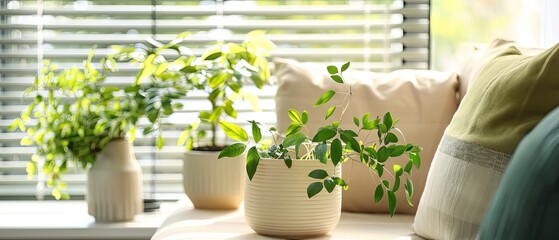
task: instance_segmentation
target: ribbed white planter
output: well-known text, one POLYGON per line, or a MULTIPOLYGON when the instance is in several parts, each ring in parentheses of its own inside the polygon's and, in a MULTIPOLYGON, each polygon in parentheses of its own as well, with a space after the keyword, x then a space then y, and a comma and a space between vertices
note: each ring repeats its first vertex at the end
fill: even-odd
POLYGON ((133 220, 135 215, 143 211, 143 202, 142 173, 140 165, 135 158, 132 146, 126 139, 119 139, 110 141, 103 150, 96 155, 96 161, 88 171, 87 192, 86 198, 88 207, 88 213, 95 218, 96 221, 124 221, 133 220))
POLYGON ((320 193, 309 199, 306 192, 308 184, 318 181, 307 176, 311 171, 317 169, 324 169, 330 174, 334 173, 341 177, 341 163, 336 168, 329 161, 329 165, 325 165, 316 160, 293 160, 292 168, 287 168, 283 160, 273 159, 261 159, 255 175, 251 181, 247 180, 245 196, 245 215, 247 222, 253 230, 260 234, 285 238, 305 238, 323 235, 329 232, 338 224, 341 212, 341 187, 336 187, 332 194, 323 189, 320 193))
POLYGON ((185 153, 183 165, 183 181, 184 191, 196 208, 203 209, 235 209, 239 207, 243 199, 244 194, 245 170, 245 154, 232 158, 226 157, 218 159, 219 152, 205 151, 190 151, 185 153))

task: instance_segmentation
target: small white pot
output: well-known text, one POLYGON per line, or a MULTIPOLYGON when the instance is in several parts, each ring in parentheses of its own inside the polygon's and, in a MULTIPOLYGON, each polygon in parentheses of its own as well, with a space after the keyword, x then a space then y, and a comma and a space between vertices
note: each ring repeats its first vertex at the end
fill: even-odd
POLYGON ((135 158, 132 146, 126 139, 119 139, 110 141, 103 150, 96 155, 96 161, 88 171, 87 192, 86 198, 88 207, 88 213, 95 218, 96 221, 126 221, 133 220, 136 214, 143 212, 143 205, 142 170, 135 158))
POLYGON ((183 165, 183 186, 186 194, 192 202, 195 208, 204 209, 237 209, 243 200, 245 176, 245 154, 232 158, 226 157, 218 159, 219 151, 190 151, 185 153, 183 165))
POLYGON ((338 224, 341 212, 341 187, 336 187, 333 192, 329 193, 324 189, 318 194, 309 199, 306 192, 309 184, 320 180, 311 178, 307 175, 314 169, 324 169, 331 175, 341 176, 341 164, 335 167, 330 161, 327 165, 321 163, 317 160, 293 160, 291 168, 287 168, 282 159, 260 159, 256 173, 251 181, 247 180, 245 200, 245 215, 247 222, 253 230, 260 234, 285 238, 305 238, 318 236, 326 234, 338 224))

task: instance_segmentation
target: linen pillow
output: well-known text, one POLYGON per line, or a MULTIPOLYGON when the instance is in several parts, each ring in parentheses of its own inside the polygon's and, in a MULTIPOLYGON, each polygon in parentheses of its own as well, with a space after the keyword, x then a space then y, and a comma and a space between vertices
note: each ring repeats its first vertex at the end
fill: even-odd
POLYGON ((426 188, 421 198, 414 225, 415 232, 423 237, 438 239, 475 239, 482 218, 495 191, 501 176, 508 163, 510 156, 520 141, 546 114, 559 105, 559 45, 534 56, 525 56, 515 47, 510 47, 490 61, 481 71, 462 101, 443 137, 435 155, 427 180, 426 188))
POLYGON ((459 77, 458 75, 460 86, 460 100, 462 100, 466 93, 469 88, 481 70, 486 64, 500 53, 515 43, 512 41, 501 39, 495 39, 487 46, 483 46, 479 45, 475 46, 471 52, 464 57, 459 66, 459 77))
MULTIPOLYGON (((458 84, 456 74, 422 70, 401 70, 386 74, 352 70, 344 71, 344 78, 353 87, 352 103, 342 121, 342 126, 349 127, 353 125, 352 116, 361 116, 367 112, 374 116, 382 116, 386 111, 390 111, 395 117, 402 118, 398 125, 405 135, 406 141, 423 146, 421 169, 414 170, 412 178, 415 192, 413 199, 416 207, 411 207, 406 203, 404 191, 397 191, 398 205, 395 213, 402 214, 414 214, 417 208, 417 203, 423 190, 428 170, 435 150, 444 130, 450 121, 457 107, 457 101, 456 97, 458 84)), ((315 132, 317 128, 340 116, 335 113, 330 120, 324 121, 324 115, 328 106, 313 107, 315 102, 326 90, 338 87, 342 90, 342 86, 331 80, 325 66, 284 59, 276 59, 274 74, 279 82, 276 97, 277 127, 279 131, 285 131, 291 122, 287 114, 288 109, 293 108, 299 111, 307 110, 309 114, 309 121, 307 125, 310 132, 315 132)), ((374 205, 374 192, 375 186, 367 167, 346 162, 343 167, 343 176, 349 179, 349 189, 343 192, 342 209, 346 211, 384 213, 388 213, 388 201, 385 199, 374 205)), ((407 159, 401 157, 399 164, 407 164, 407 159)), ((336 95, 332 101, 338 102, 340 96, 336 95)))
POLYGON ((481 225, 478 238, 482 240, 487 239, 559 239, 559 232, 557 228, 559 224, 559 176, 559 120, 559 107, 543 119, 520 143, 513 155, 509 166, 505 172, 487 211, 481 225))

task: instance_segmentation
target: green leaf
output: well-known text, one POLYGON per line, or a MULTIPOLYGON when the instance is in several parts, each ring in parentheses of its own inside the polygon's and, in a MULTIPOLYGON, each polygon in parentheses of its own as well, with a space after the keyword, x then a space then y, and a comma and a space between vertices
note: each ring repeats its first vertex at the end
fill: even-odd
POLYGON ((353 121, 357 128, 358 126, 359 128, 360 123, 358 118, 357 117, 353 117, 353 121))
POLYGON ((209 80, 209 87, 213 89, 218 87, 222 85, 227 79, 229 75, 228 73, 219 73, 219 74, 212 76, 209 80))
POLYGON ((326 103, 335 95, 335 91, 331 90, 329 90, 326 92, 316 101, 315 106, 317 106, 326 103))
POLYGON ((317 194, 321 191, 322 191, 323 187, 323 183, 321 182, 316 182, 309 184, 307 188, 307 192, 308 198, 311 198, 317 194))
POLYGON ((336 66, 330 65, 328 67, 327 65, 327 70, 329 74, 334 74, 338 73, 338 70, 336 66))
POLYGON ((391 153, 391 151, 387 148, 384 146, 380 147, 377 152, 378 158, 378 162, 383 163, 388 159, 391 153))
POLYGON ((327 144, 325 143, 320 143, 322 144, 318 144, 315 148, 315 154, 317 158, 321 162, 325 164, 327 163, 327 144))
POLYGON ((261 139, 262 137, 261 130, 258 125, 255 121, 250 121, 251 123, 252 132, 255 143, 258 143, 261 139))
POLYGON ((285 165, 289 168, 291 168, 292 164, 292 159, 290 158, 285 158, 284 161, 285 165))
POLYGON ((162 149, 162 148, 164 144, 164 140, 162 135, 161 134, 159 135, 158 136, 156 140, 156 145, 158 149, 162 149))
POLYGON ((395 177, 394 185, 393 186, 392 191, 395 192, 399 189, 400 185, 400 177, 395 177))
POLYGON ((247 154, 246 161, 246 169, 249 180, 252 180, 255 174, 259 163, 260 157, 256 148, 256 146, 254 146, 250 148, 247 154))
POLYGON ((287 135, 285 136, 289 136, 298 132, 302 129, 302 126, 297 123, 293 122, 288 126, 288 128, 285 134, 287 135))
POLYGON ((345 65, 344 63, 341 69, 341 72, 343 72, 349 68, 350 64, 350 62, 346 62, 345 65))
POLYGON ((390 112, 386 112, 383 119, 383 124, 386 125, 387 129, 391 129, 391 128, 393 125, 393 120, 392 116, 390 112))
POLYGON ((346 133, 342 133, 340 136, 341 140, 345 143, 353 150, 357 152, 360 152, 360 146, 356 139, 355 138, 350 136, 350 135, 346 133))
POLYGON ((284 139, 282 143, 285 148, 292 147, 290 146, 295 146, 299 145, 304 142, 307 138, 304 133, 296 133, 288 136, 284 139))
POLYGON ((245 144, 241 143, 235 143, 231 145, 222 150, 219 155, 218 158, 219 159, 223 157, 235 157, 241 155, 245 150, 247 146, 245 144))
POLYGON ((342 158, 342 154, 343 148, 341 142, 338 138, 337 138, 333 140, 331 144, 331 157, 332 161, 335 166, 340 162, 342 158))
POLYGON ((289 109, 288 111, 288 115, 289 117, 292 121, 297 123, 301 125, 303 124, 303 121, 301 116, 297 110, 293 109, 289 109))
POLYGON ((329 175, 325 170, 321 169, 316 169, 312 171, 307 175, 310 177, 316 179, 324 179, 328 177, 329 175))
POLYGON ((375 191, 374 198, 374 202, 377 203, 381 200, 382 200, 384 193, 384 189, 380 183, 376 188, 375 191))
POLYGON ((332 115, 335 111, 336 110, 336 106, 334 106, 330 107, 327 111, 327 112, 325 116, 325 120, 332 116, 332 115))
POLYGON ((324 180, 324 185, 325 189, 329 192, 327 193, 331 193, 334 189, 336 185, 336 184, 332 178, 329 178, 324 180))
POLYGON ((344 181, 345 180, 339 177, 333 176, 332 178, 336 184, 336 185, 344 187, 345 190, 347 190, 347 183, 344 181))
POLYGON ((390 185, 388 181, 387 180, 383 180, 382 182, 385 187, 385 188, 389 188, 389 184, 390 185))
MULTIPOLYGON (((237 111, 233 108, 232 104, 226 104, 225 106, 224 104, 224 109, 227 115, 235 119, 237 118, 237 111)), ((169 115, 171 114, 166 114, 169 115)))
POLYGON ((388 147, 393 150, 390 156, 393 157, 397 157, 402 155, 406 150, 406 146, 404 145, 392 145, 388 147))
POLYGON ((409 155, 410 160, 411 160, 416 167, 417 168, 419 168, 421 164, 421 160, 419 155, 418 153, 410 152, 409 155))
POLYGON ((332 75, 330 76, 335 82, 339 83, 343 83, 343 80, 341 76, 339 75, 332 75))
POLYGON ((389 205, 390 216, 392 217, 394 215, 396 208, 396 202, 397 204, 395 193, 391 191, 387 191, 388 195, 389 205))
MULTIPOLYGON (((382 177, 384 172, 384 169, 382 164, 376 164, 376 166, 375 170, 376 170, 379 177, 382 177)), ((388 186, 390 185, 386 185, 386 188, 390 187, 388 186)), ((384 184, 384 181, 383 182, 384 184)))
POLYGON ((389 132, 391 133, 389 133, 385 136, 384 143, 386 145, 390 143, 397 143, 398 141, 398 140, 397 136, 393 133, 389 132))
POLYGON ((321 142, 329 140, 334 137, 335 137, 337 133, 335 129, 330 128, 326 127, 320 127, 317 131, 316 135, 313 137, 312 141, 315 142, 321 142))
POLYGON ((372 121, 363 122, 363 129, 367 130, 371 130, 376 129, 378 128, 378 124, 379 120, 377 119, 376 119, 372 121))
POLYGON ((25 146, 29 146, 33 144, 33 142, 29 136, 27 136, 23 137, 20 141, 20 145, 25 146))
POLYGON ((305 109, 302 113, 301 120, 302 118, 302 123, 303 125, 307 123, 308 121, 308 113, 305 109))
POLYGON ((221 55, 222 57, 222 53, 220 52, 217 52, 213 53, 205 57, 203 60, 214 60, 220 57, 221 55))
POLYGON ((411 172, 413 165, 412 161, 407 161, 409 162, 405 165, 404 170, 404 172, 409 173, 407 174, 411 174, 411 172))
POLYGON ((393 165, 393 170, 396 176, 397 177, 401 176, 403 174, 403 170, 401 166, 402 165, 396 164, 393 165))
POLYGON ((378 124, 379 133, 386 133, 388 130, 387 126, 384 124, 378 124))
POLYGON ((343 130, 343 133, 348 135, 352 137, 358 137, 359 135, 355 132, 352 130, 343 130))
POLYGON ((233 139, 240 141, 244 141, 244 142, 248 141, 248 135, 246 131, 241 127, 233 123, 227 122, 222 120, 218 122, 220 123, 219 124, 224 131, 227 136, 233 139))
POLYGON ((410 206, 413 206, 412 199, 412 197, 414 192, 413 181, 412 183, 411 179, 407 178, 406 181, 405 186, 404 184, 406 196, 407 201, 410 206))

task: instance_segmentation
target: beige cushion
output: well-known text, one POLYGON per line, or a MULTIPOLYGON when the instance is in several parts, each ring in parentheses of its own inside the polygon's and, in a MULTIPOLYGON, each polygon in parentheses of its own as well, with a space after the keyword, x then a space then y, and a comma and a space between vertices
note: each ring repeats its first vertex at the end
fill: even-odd
POLYGON ((466 94, 444 135, 436 153, 414 223, 416 233, 426 238, 443 239, 474 239, 483 216, 512 154, 521 139, 549 112, 559 105, 559 45, 534 56, 525 56, 513 45, 497 55, 484 66, 466 94))
MULTIPOLYGON (((382 116, 385 112, 390 111, 394 117, 401 118, 399 128, 404 132, 406 141, 417 144, 423 147, 421 168, 413 173, 412 179, 414 183, 415 191, 413 201, 417 206, 418 200, 423 191, 427 173, 436 148, 443 133, 457 107, 457 95, 458 82, 456 74, 424 70, 401 70, 385 74, 352 70, 351 69, 343 73, 347 82, 352 85, 353 91, 352 102, 342 121, 342 126, 353 126, 352 117, 356 116, 361 117, 365 112, 370 112, 372 116, 382 116)), ((324 114, 329 106, 312 107, 318 97, 333 86, 342 87, 330 79, 325 66, 298 62, 293 60, 277 59, 275 63, 275 75, 278 81, 278 88, 276 97, 277 129, 283 131, 288 127, 290 120, 287 114, 288 109, 307 110, 309 114, 308 130, 314 132, 318 127, 328 124, 330 120, 324 122, 324 114)), ((383 199, 379 204, 374 204, 373 200, 375 183, 378 183, 378 179, 372 180, 368 168, 347 161, 343 167, 343 177, 349 181, 349 190, 343 192, 343 204, 342 209, 346 211, 382 213, 388 213, 387 199, 383 199)), ((397 195, 398 201, 396 213, 414 214, 417 207, 409 207, 405 199, 404 191, 398 191, 397 195)), ((408 160, 403 158, 398 160, 399 164, 405 165, 408 160)), ((331 119, 338 120, 340 112, 336 112, 331 119)), ((334 97, 331 103, 339 102, 339 94, 334 97)))

